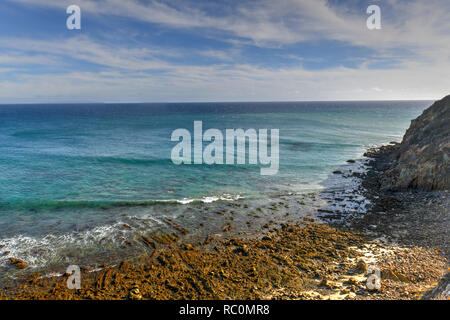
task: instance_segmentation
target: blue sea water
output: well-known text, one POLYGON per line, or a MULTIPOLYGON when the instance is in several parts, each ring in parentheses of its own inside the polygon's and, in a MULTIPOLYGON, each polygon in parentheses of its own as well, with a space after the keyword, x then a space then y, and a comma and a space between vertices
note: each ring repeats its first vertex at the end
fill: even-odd
POLYGON ((214 225, 214 218, 205 217, 204 209, 199 209, 202 203, 208 204, 215 200, 219 203, 239 199, 262 203, 289 193, 301 194, 319 191, 328 175, 348 159, 361 157, 368 147, 400 140, 411 121, 430 105, 430 101, 388 101, 384 102, 295 102, 241 103, 176 103, 166 104, 0 105, 0 246, 0 266, 11 256, 25 259, 33 266, 40 266, 49 261, 68 261, 68 257, 78 257, 81 246, 84 253, 98 254, 99 246, 106 256, 117 243, 117 239, 107 242, 108 235, 119 224, 125 222, 135 227, 139 220, 142 228, 162 225, 161 217, 175 217, 189 214, 191 229, 202 219, 214 225), (172 132, 181 127, 193 132, 193 122, 199 120, 203 121, 203 131, 209 128, 226 129, 280 129, 280 165, 278 174, 271 176, 260 176, 260 167, 252 165, 174 165, 170 159, 171 151, 176 144, 170 140, 172 132), (10 251, 9 255, 2 255, 1 250, 10 251))

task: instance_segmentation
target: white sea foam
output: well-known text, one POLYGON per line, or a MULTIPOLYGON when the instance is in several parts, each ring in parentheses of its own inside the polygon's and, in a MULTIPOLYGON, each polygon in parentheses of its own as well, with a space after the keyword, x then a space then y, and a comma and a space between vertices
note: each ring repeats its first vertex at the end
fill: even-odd
POLYGON ((360 215, 366 213, 371 204, 371 202, 363 194, 365 190, 361 185, 362 180, 358 175, 365 174, 368 170, 368 162, 372 159, 368 158, 363 158, 355 161, 355 163, 348 163, 339 168, 342 173, 334 174, 329 177, 324 183, 326 190, 321 194, 321 198, 326 201, 325 205, 320 209, 323 211, 351 215, 360 215))
POLYGON ((245 198, 243 196, 239 195, 224 194, 220 196, 214 196, 204 197, 199 199, 193 198, 185 198, 181 200, 176 200, 178 203, 183 204, 187 204, 199 201, 205 203, 211 203, 217 201, 234 201, 245 198))
POLYGON ((22 235, 18 235, 10 238, 1 239, 0 244, 4 245, 2 252, 9 252, 8 254, 0 256, 0 266, 5 265, 11 257, 24 260, 30 268, 37 268, 46 266, 50 262, 62 261, 60 259, 70 259, 70 256, 76 256, 76 251, 91 246, 98 246, 99 243, 106 241, 114 244, 117 240, 119 235, 124 233, 123 228, 119 227, 123 225, 122 221, 115 224, 97 227, 87 231, 79 232, 75 232, 59 235, 50 234, 40 237, 34 237, 22 235))
MULTIPOLYGON (((53 234, 49 234, 41 236, 29 236, 20 234, 9 238, 0 239, 0 245, 3 245, 0 254, 0 267, 6 265, 11 257, 24 260, 31 269, 44 267, 53 262, 60 262, 65 259, 69 261, 83 255, 83 251, 92 248, 121 246, 121 241, 125 241, 124 234, 128 232, 134 232, 137 230, 148 230, 149 228, 166 225, 161 220, 150 213, 139 215, 130 215, 126 217, 126 222, 133 225, 135 230, 129 230, 123 227, 125 222, 121 221, 108 225, 99 226, 89 230, 78 232, 73 232, 57 235, 53 234), (1 254, 7 252, 9 254, 1 254)), ((187 198, 180 200, 161 200, 161 202, 176 202, 184 205, 195 202, 210 203, 217 201, 234 201, 244 198, 240 195, 224 194, 220 196, 212 196, 200 198, 187 198)))

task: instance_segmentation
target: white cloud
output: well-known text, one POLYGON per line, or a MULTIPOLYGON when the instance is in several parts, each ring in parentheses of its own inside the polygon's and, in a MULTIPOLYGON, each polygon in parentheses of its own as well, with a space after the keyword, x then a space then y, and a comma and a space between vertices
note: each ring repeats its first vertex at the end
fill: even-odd
POLYGON ((379 70, 336 68, 327 70, 315 71, 305 70, 301 68, 271 70, 248 65, 236 65, 232 68, 221 66, 198 67, 188 66, 173 68, 169 74, 146 77, 139 72, 129 74, 76 72, 65 75, 22 75, 19 82, 1 82, 0 95, 3 101, 13 100, 25 92, 28 100, 33 101, 92 101, 104 101, 250 101, 278 100, 282 101, 293 100, 328 100, 431 99, 436 99, 448 93, 450 85, 447 75, 447 70, 436 67, 432 70, 427 67, 407 68, 400 70, 379 70), (58 92, 58 97, 53 96, 58 92))
MULTIPOLYGON (((449 93, 450 50, 450 2, 437 0, 404 2, 393 0, 385 1, 390 12, 383 12, 383 30, 370 32, 365 25, 366 16, 350 8, 331 6, 324 0, 263 0, 255 2, 233 2, 237 6, 232 10, 225 10, 221 16, 209 16, 201 5, 184 1, 164 3, 155 1, 117 0, 72 0, 85 10, 104 16, 117 15, 176 28, 202 29, 202 34, 213 36, 223 32, 221 40, 234 43, 236 48, 243 45, 272 46, 281 47, 285 45, 310 40, 336 40, 373 49, 377 52, 377 57, 368 57, 355 69, 339 67, 325 70, 313 71, 297 67, 276 69, 239 63, 239 50, 223 51, 214 49, 194 52, 200 55, 220 60, 221 64, 205 66, 171 64, 164 56, 181 57, 182 53, 159 48, 139 47, 126 47, 120 44, 103 45, 92 41, 87 37, 75 37, 64 41, 0 38, 0 48, 17 51, 16 59, 0 53, 0 67, 10 71, 8 64, 47 63, 65 63, 58 58, 68 57, 90 62, 107 67, 104 72, 73 72, 63 75, 17 73, 16 78, 21 81, 0 80, 0 96, 3 102, 12 101, 20 96, 31 101, 58 101, 101 100, 120 101, 283 100, 387 99, 435 99, 449 93), (368 67, 379 59, 396 61, 395 67, 384 70, 373 70, 368 67), (148 74, 152 70, 161 70, 165 72, 148 74), (406 55, 398 50, 407 50, 406 55)), ((8 0, 27 4, 64 8, 70 3, 58 0, 8 0)))
POLYGON ((365 10, 349 10, 343 2, 341 6, 330 6, 326 0, 268 0, 233 2, 234 10, 224 10, 224 14, 212 16, 206 13, 201 2, 169 1, 170 5, 159 1, 115 0, 73 0, 69 1, 53 0, 8 0, 33 5, 49 6, 63 9, 70 3, 79 4, 83 10, 94 14, 123 16, 147 22, 156 23, 176 28, 205 28, 230 32, 236 37, 252 40, 255 44, 273 43, 293 43, 306 40, 329 39, 347 41, 354 44, 376 47, 387 47, 409 45, 422 47, 427 45, 439 46, 443 43, 448 49, 448 42, 442 41, 450 37, 450 20, 447 15, 450 10, 450 3, 442 0, 416 1, 387 1, 391 5, 383 7, 382 1, 379 5, 389 11, 382 17, 391 17, 383 20, 383 31, 367 31, 365 10))
POLYGON ((56 57, 67 57, 118 69, 131 70, 148 70, 153 69, 170 68, 169 64, 156 57, 158 55, 175 55, 172 51, 166 53, 160 49, 138 48, 132 48, 102 45, 94 41, 92 41, 86 36, 79 36, 64 40, 44 40, 0 38, 0 48, 19 51, 22 50, 28 52, 39 52, 38 56, 23 53, 19 56, 9 55, 2 60, 2 55, 0 55, 0 65, 7 62, 12 63, 33 64, 46 62, 55 66, 56 57))

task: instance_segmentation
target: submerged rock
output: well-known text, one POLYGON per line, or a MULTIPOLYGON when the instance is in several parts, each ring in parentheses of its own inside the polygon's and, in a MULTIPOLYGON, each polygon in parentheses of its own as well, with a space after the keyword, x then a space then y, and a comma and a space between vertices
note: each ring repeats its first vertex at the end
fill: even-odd
POLYGON ((17 268, 20 269, 26 269, 28 266, 23 260, 14 258, 10 258, 9 261, 9 262, 17 268))

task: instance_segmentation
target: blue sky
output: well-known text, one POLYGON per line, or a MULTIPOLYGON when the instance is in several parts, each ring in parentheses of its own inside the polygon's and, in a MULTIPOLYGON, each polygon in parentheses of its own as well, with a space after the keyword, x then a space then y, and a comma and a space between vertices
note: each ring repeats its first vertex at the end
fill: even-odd
POLYGON ((183 101, 263 101, 435 99, 450 93, 450 2, 446 0, 370 0, 327 1, 323 0, 195 1, 109 0, 4 0, 0 4, 0 103, 61 102, 148 102, 183 101), (66 27, 66 8, 73 3, 82 9, 82 29, 69 31, 66 27), (382 16, 382 30, 370 30, 366 27, 367 7, 372 4, 380 5, 382 16))

